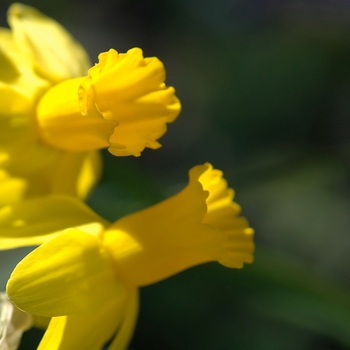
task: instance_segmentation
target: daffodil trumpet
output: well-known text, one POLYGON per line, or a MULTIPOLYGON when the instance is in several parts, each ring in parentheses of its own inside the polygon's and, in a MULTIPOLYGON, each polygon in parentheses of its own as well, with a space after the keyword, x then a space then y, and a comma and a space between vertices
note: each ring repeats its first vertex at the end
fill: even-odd
POLYGON ((37 109, 37 120, 41 136, 44 141, 54 147, 67 150, 82 151, 106 148, 113 154, 117 156, 123 156, 130 155, 139 156, 145 147, 156 149, 160 147, 158 140, 166 131, 166 124, 175 120, 180 110, 180 104, 173 87, 167 87, 164 82, 165 78, 165 71, 162 63, 156 58, 144 58, 141 49, 135 48, 122 55, 113 49, 99 55, 99 63, 91 68, 87 77, 67 80, 49 89, 39 102, 37 109))

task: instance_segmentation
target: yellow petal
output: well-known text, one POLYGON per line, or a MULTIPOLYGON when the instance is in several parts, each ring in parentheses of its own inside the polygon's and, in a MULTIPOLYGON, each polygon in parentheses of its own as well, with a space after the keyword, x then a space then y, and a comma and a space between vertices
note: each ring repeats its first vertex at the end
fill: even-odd
POLYGON ((127 349, 127 347, 131 339, 135 326, 137 318, 139 306, 139 299, 138 290, 134 289, 129 298, 129 300, 126 306, 125 314, 117 333, 117 334, 108 348, 108 350, 123 350, 127 349))
POLYGON ((46 16, 32 7, 16 3, 9 8, 8 15, 8 20, 14 35, 14 40, 19 51, 31 61, 34 69, 38 74, 46 79, 56 83, 63 80, 79 76, 85 75, 90 65, 86 52, 81 46, 62 26, 52 19, 46 16))
POLYGON ((91 151, 89 152, 65 152, 62 156, 55 171, 53 180, 52 189, 52 193, 73 195, 83 199, 87 197, 91 190, 97 183, 100 178, 102 171, 102 161, 100 153, 96 151, 91 151))
POLYGON ((86 152, 65 152, 49 147, 42 143, 37 141, 35 132, 28 124, 29 120, 28 116, 22 115, 17 115, 10 118, 0 118, 0 159, 0 166, 6 167, 14 176, 27 179, 27 196, 41 196, 50 193, 56 193, 72 195, 83 199, 87 197, 92 188, 100 178, 102 163, 100 154, 96 151, 86 152))
POLYGON ((126 350, 134 329, 138 308, 138 290, 132 290, 125 305, 120 305, 117 299, 108 300, 104 299, 100 301, 100 310, 94 314, 81 316, 75 315, 56 317, 52 318, 51 322, 39 346, 38 350, 73 350, 77 349, 88 350, 100 350, 112 337, 117 330, 117 334, 107 350, 126 350))
POLYGON ((47 240, 54 234, 64 229, 71 227, 83 227, 84 225, 93 224, 90 228, 98 233, 102 230, 103 226, 109 224, 80 201, 71 197, 66 197, 65 196, 48 196, 24 201, 0 208, 0 249, 7 249, 17 247, 41 244, 47 240))
POLYGON ((0 169, 0 207, 6 205, 15 203, 22 199, 24 196, 27 185, 26 179, 12 177, 5 171, 0 169))
POLYGON ((109 254, 103 247, 99 238, 88 233, 75 229, 68 229, 59 234, 30 253, 18 264, 12 273, 7 285, 7 293, 16 306, 27 312, 41 316, 52 317, 70 315, 90 315, 101 311, 101 303, 111 301, 122 308, 127 299, 128 291, 124 284, 116 277, 109 254))
POLYGON ((12 34, 10 30, 6 28, 0 28, 0 76, 2 81, 10 81, 15 79, 21 74, 16 64, 16 60, 14 60, 10 53, 15 49, 12 34))
POLYGON ((0 116, 8 116, 17 113, 31 110, 35 101, 44 90, 48 88, 49 83, 37 76, 33 70, 31 61, 22 56, 15 44, 11 31, 0 27, 0 91, 1 95, 0 104, 0 116))
POLYGON ((26 94, 21 94, 20 87, 18 83, 21 78, 21 73, 18 66, 18 62, 13 56, 14 51, 15 51, 12 34, 9 29, 0 28, 0 91, 1 95, 0 104, 0 115, 2 116, 11 114, 23 110, 30 108, 30 102, 26 96, 26 94), (17 86, 13 83, 17 81, 17 86))
POLYGON ((65 173, 57 173, 55 169, 60 159, 61 151, 58 152, 45 146, 41 143, 36 142, 35 135, 31 135, 31 130, 25 124, 21 125, 22 120, 19 120, 15 117, 0 119, 0 159, 0 166, 5 168, 13 177, 22 178, 26 183, 26 189, 25 194, 27 198, 31 196, 38 196, 45 195, 52 191, 53 183, 53 177, 57 177, 61 178, 65 177, 65 173))
POLYGON ((120 304, 117 297, 111 299, 103 298, 99 301, 97 312, 82 316, 78 315, 74 315, 58 317, 54 317, 51 321, 49 326, 37 350, 101 350, 106 342, 111 339, 119 324, 124 313, 125 306, 120 304))
POLYGON ((105 231, 103 239, 115 261, 117 271, 128 278, 129 282, 136 286, 151 284, 195 265, 210 261, 218 261, 226 266, 233 267, 242 267, 244 262, 251 262, 254 248, 252 237, 252 231, 244 219, 236 218, 237 212, 231 210, 227 216, 226 208, 231 208, 231 199, 224 208, 224 214, 220 216, 226 220, 223 227, 219 221, 205 218, 216 206, 216 202, 230 197, 231 191, 227 190, 225 181, 222 187, 222 179, 217 183, 208 183, 207 179, 216 178, 218 173, 208 164, 192 168, 189 173, 189 184, 178 194, 156 205, 118 220, 105 231), (206 208, 211 208, 208 213, 206 208))
POLYGON ((26 110, 31 109, 31 100, 20 91, 18 87, 11 86, 0 81, 0 92, 1 96, 0 103, 0 116, 6 116, 26 110))
POLYGON ((25 113, 15 114, 8 118, 0 118, 0 151, 7 155, 5 166, 10 169, 11 173, 15 173, 20 176, 34 172, 39 169, 41 170, 47 166, 52 167, 53 163, 57 160, 60 153, 47 147, 41 143, 38 142, 35 127, 31 120, 32 115, 29 110, 25 113))

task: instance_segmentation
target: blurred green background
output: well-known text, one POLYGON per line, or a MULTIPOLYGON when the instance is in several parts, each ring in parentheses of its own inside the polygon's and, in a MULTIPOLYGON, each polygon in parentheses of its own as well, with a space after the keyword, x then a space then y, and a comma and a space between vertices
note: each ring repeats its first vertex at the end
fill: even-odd
MULTIPOLYGON (((167 70, 167 84, 175 87, 183 106, 181 115, 161 140, 163 147, 157 151, 146 150, 140 158, 115 158, 104 152, 105 172, 102 180, 88 203, 98 212, 110 220, 157 202, 180 189, 186 183, 188 168, 207 161, 223 171, 230 184, 236 191, 236 199, 256 233, 256 262, 242 270, 230 270, 214 263, 196 267, 141 291, 141 311, 130 350, 281 350, 333 350, 350 349, 350 215, 350 2, 343 0, 216 0, 68 0, 31 0, 26 2, 59 21, 85 46, 93 62, 97 61, 98 54, 112 47, 123 53, 134 46, 142 47, 146 56, 158 56, 164 63, 167 70)), ((1 254, 3 286, 9 271, 22 251, 1 254)), ((25 335, 21 349, 29 349, 41 334, 33 330, 25 335)), ((6 11, 11 1, 1 0, 1 26, 6 26, 6 11)))

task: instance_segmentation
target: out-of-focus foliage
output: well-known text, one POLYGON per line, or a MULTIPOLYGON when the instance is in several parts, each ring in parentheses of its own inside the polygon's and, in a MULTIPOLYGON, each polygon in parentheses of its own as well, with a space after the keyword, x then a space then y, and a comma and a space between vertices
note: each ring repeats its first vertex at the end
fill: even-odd
MULTIPOLYGON (((182 114, 161 140, 163 147, 156 151, 148 150, 139 158, 115 159, 105 153, 105 174, 89 202, 97 212, 111 220, 158 201, 185 184, 187 168, 208 160, 222 170, 237 194, 236 201, 242 205, 244 214, 256 231, 257 252, 255 264, 238 271, 224 269, 213 264, 196 268, 141 291, 142 307, 136 332, 130 349, 176 349, 323 350, 350 349, 350 286, 349 277, 350 221, 349 217, 350 183, 350 5, 347 1, 275 0, 190 0, 118 0, 59 0, 27 0, 28 3, 60 21, 87 49, 94 63, 99 53, 112 47, 123 52, 134 46, 140 46, 147 56, 159 56, 167 69, 167 84, 175 86, 183 105, 182 114)), ((25 335, 21 349, 29 349, 29 342, 37 335, 30 332, 25 335)), ((5 26, 5 12, 11 1, 1 2, 1 25, 5 26)), ((6 253, 6 258, 16 261, 15 253, 6 253)), ((3 265, 2 282, 9 274, 3 265)))

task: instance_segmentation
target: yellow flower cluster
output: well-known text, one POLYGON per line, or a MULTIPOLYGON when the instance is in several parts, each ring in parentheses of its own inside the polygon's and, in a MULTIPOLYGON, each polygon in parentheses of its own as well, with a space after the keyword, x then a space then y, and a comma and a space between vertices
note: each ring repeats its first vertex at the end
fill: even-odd
POLYGON ((100 149, 106 148, 115 156, 139 156, 146 147, 154 149, 161 147, 158 140, 166 131, 167 123, 173 122, 182 108, 173 88, 165 85, 165 71, 162 63, 155 57, 144 58, 139 48, 133 48, 123 55, 112 49, 99 55, 99 62, 91 67, 85 51, 61 25, 31 7, 13 3, 8 12, 8 21, 11 29, 0 28, 0 249, 37 245, 38 247, 17 264, 7 284, 7 294, 22 316, 21 328, 16 327, 9 315, 6 322, 15 334, 17 345, 22 331, 43 317, 50 321, 38 350, 72 350, 79 349, 100 350, 108 343, 108 350, 125 350, 131 338, 137 317, 139 288, 159 281, 190 267, 214 260, 227 267, 238 268, 253 261, 253 231, 244 218, 240 217, 240 207, 233 201, 234 193, 228 186, 221 172, 208 163, 193 167, 189 172, 189 184, 179 193, 160 203, 110 223, 91 210, 83 201, 98 180, 101 172, 100 149), (29 315, 32 320, 28 323, 23 322, 29 315))

